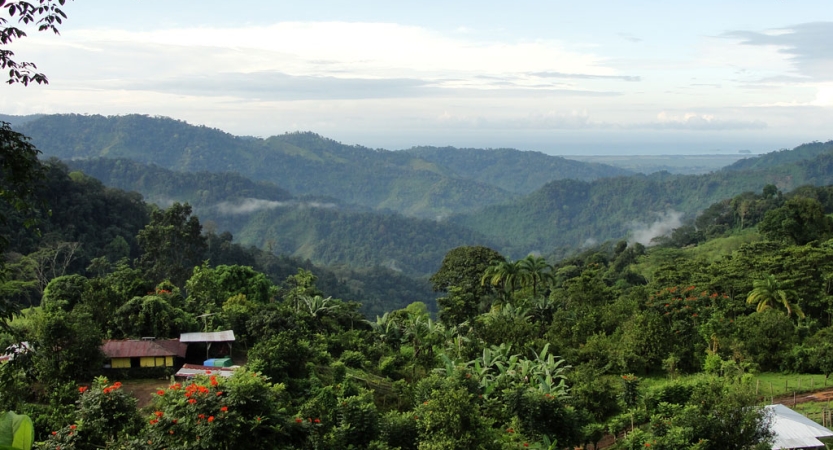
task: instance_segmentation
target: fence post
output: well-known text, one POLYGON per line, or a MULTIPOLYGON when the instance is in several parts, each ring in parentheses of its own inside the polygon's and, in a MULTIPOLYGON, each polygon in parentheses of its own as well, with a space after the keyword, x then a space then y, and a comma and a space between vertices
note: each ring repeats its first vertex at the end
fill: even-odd
POLYGON ((759 393, 759 387, 760 381, 758 378, 756 381, 756 393, 755 391, 756 397, 759 393))

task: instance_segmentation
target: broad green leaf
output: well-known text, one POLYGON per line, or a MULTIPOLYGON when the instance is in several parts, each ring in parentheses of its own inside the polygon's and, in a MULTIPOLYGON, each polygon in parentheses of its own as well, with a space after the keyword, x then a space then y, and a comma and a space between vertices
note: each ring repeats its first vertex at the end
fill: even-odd
POLYGON ((26 450, 30 449, 34 441, 34 428, 31 420, 28 416, 15 414, 14 412, 5 412, 0 418, 0 450, 4 448, 9 448, 21 450, 26 450))

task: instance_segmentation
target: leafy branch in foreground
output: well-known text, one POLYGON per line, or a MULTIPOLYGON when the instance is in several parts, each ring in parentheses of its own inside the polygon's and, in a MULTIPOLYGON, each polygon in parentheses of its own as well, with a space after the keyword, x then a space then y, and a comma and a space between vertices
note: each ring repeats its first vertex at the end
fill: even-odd
MULTIPOLYGON (((10 21, 17 17, 17 24, 29 25, 33 24, 37 25, 39 31, 51 30, 56 34, 60 34, 57 26, 63 23, 67 16, 59 6, 63 6, 67 0, 10 1, 0 0, 0 7, 4 8, 8 18, 0 16, 0 45, 5 46, 28 35, 23 30, 13 25, 9 25, 10 21)), ((27 86, 31 81, 40 84, 48 84, 48 78, 42 73, 35 72, 37 66, 32 62, 19 62, 14 59, 15 55, 11 50, 0 48, 0 68, 9 70, 8 84, 21 83, 27 86)))

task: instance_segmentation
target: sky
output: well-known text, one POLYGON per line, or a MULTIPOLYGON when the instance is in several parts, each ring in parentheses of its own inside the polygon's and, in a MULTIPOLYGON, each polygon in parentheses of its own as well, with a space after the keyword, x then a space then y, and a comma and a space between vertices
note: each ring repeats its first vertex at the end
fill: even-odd
POLYGON ((441 1, 399 2, 366 0, 283 2, 271 0, 76 0, 67 3, 60 37, 27 29, 29 36, 8 46, 20 60, 34 61, 49 78, 49 86, 1 87, 0 113, 18 115, 38 113, 143 114, 166 116, 240 135, 263 136, 309 130, 344 143, 395 150, 421 145, 491 148, 508 147, 560 155, 737 153, 740 149, 760 153, 833 138, 833 3, 826 1, 593 1, 441 1))

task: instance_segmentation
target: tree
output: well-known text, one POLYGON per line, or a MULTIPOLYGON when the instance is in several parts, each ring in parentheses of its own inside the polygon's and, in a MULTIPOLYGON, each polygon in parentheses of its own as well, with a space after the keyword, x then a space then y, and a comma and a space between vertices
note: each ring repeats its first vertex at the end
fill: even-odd
POLYGON ((509 298, 513 292, 521 274, 519 263, 500 259, 492 262, 486 270, 481 278, 481 285, 489 284, 493 286, 500 286, 503 293, 509 298))
POLYGON ((52 383, 82 379, 101 368, 103 356, 100 349, 103 334, 88 314, 76 312, 68 313, 60 309, 52 312, 42 312, 37 316, 34 326, 33 363, 40 380, 52 383))
MULTIPOLYGON (((4 8, 10 18, 0 17, 0 46, 7 46, 16 40, 27 36, 25 32, 19 28, 9 25, 9 21, 16 17, 18 24, 28 25, 32 24, 37 25, 39 31, 50 30, 59 35, 58 27, 67 16, 59 7, 64 5, 67 0, 42 0, 32 1, 14 0, 10 1, 0 0, 0 7, 4 8)), ((20 83, 27 86, 31 81, 40 84, 47 84, 48 80, 44 73, 33 72, 38 68, 33 62, 19 62, 15 60, 15 54, 10 50, 0 47, 0 69, 9 70, 9 84, 20 83)))
POLYGON ((46 287, 43 294, 42 305, 45 311, 52 311, 60 309, 68 312, 72 310, 76 305, 81 303, 89 284, 89 280, 81 275, 67 275, 52 279, 46 287))
POLYGON ((823 207, 817 199, 803 197, 789 199, 782 207, 768 211, 759 225, 759 231, 770 240, 784 241, 798 245, 803 245, 812 241, 826 239, 833 231, 833 220, 825 215, 823 207))
POLYGON ((539 285, 553 280, 554 276, 552 272, 552 266, 547 263, 545 258, 530 254, 525 258, 517 262, 519 269, 521 279, 524 285, 528 285, 531 281, 533 292, 533 297, 537 297, 539 285))
POLYGON ((457 287, 456 298, 454 302, 444 302, 445 298, 438 299, 441 317, 446 310, 446 317, 454 317, 455 324, 473 317, 479 312, 481 305, 492 293, 492 287, 483 285, 481 281, 487 269, 494 260, 504 260, 499 253, 489 248, 481 246, 464 246, 453 249, 446 254, 440 268, 430 279, 435 292, 451 292, 451 287, 457 287))
POLYGON ((800 318, 804 318, 804 313, 798 305, 791 302, 791 299, 795 297, 795 292, 784 288, 772 274, 766 276, 763 280, 758 280, 753 282, 753 289, 747 297, 747 304, 757 304, 756 310, 759 312, 770 308, 777 304, 783 305, 787 311, 787 315, 790 316, 794 310, 800 318))
POLYGON ((200 263, 205 254, 207 246, 205 237, 201 235, 201 226, 198 218, 191 215, 192 209, 188 203, 182 204, 176 202, 166 210, 154 210, 151 214, 151 221, 143 230, 139 231, 137 239, 144 252, 141 257, 139 263, 146 273, 146 277, 157 283, 165 279, 169 279, 176 285, 181 287, 189 277, 193 268, 200 263))
MULTIPOLYGON (((22 212, 28 217, 23 224, 28 227, 35 223, 34 215, 37 188, 44 177, 45 170, 38 160, 39 151, 29 142, 29 138, 12 130, 9 123, 0 122, 0 201, 7 203, 15 210, 22 212)), ((0 326, 6 328, 6 322, 19 312, 19 306, 5 297, 0 297, 0 326)), ((6 68, 10 52, 0 48, 0 66, 6 68)), ((5 235, 0 235, 0 254, 4 253, 9 243, 9 237, 5 235)), ((6 31, 0 28, 0 44, 6 44, 9 39, 5 36, 6 31)), ((6 225, 7 217, 0 211, 0 225, 6 225)), ((0 282, 4 277, 2 271, 4 263, 0 260, 0 282)), ((5 24, 5 20, 0 17, 0 27, 5 24)))
POLYGON ((156 294, 134 298, 116 310, 114 314, 114 321, 125 336, 134 338, 146 336, 171 338, 177 336, 183 332, 194 330, 197 326, 194 318, 184 311, 173 306, 164 298, 167 294, 156 294))

